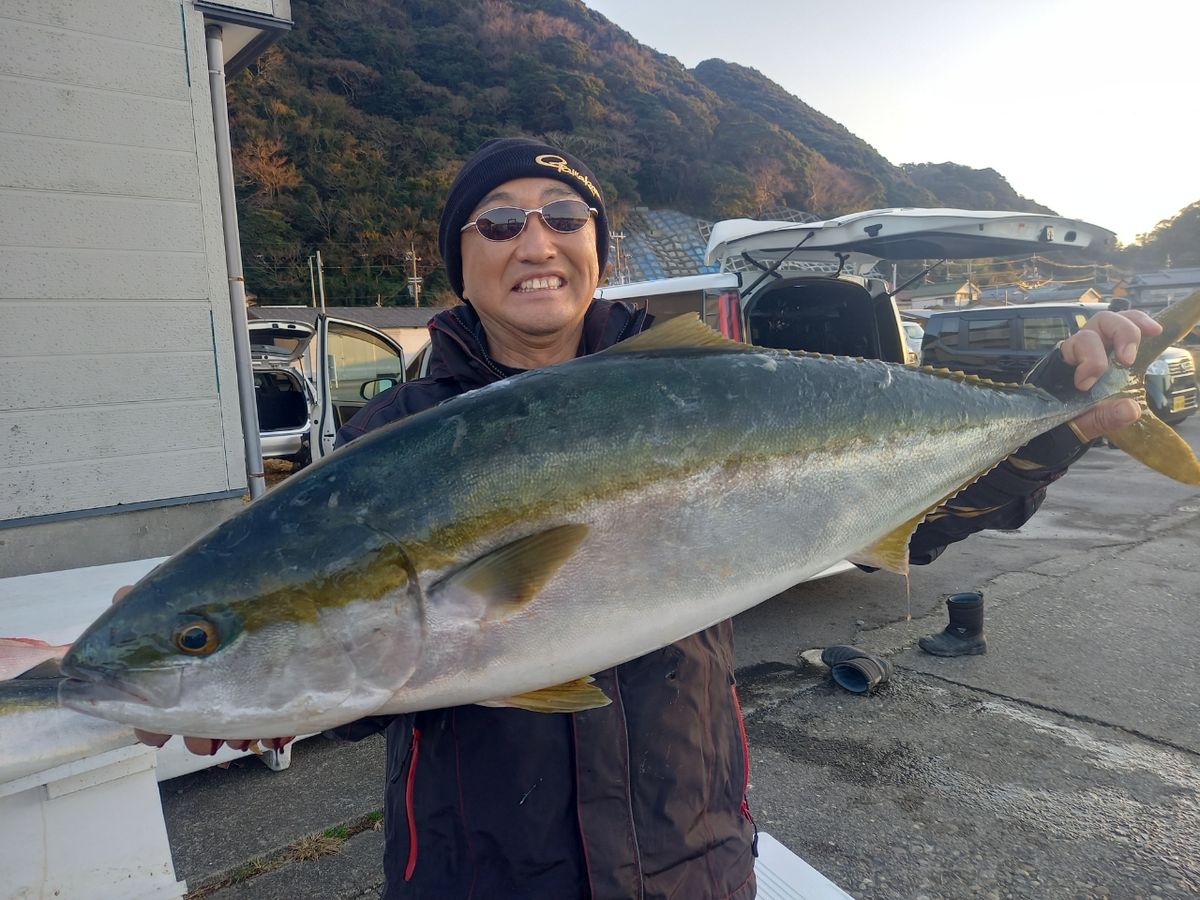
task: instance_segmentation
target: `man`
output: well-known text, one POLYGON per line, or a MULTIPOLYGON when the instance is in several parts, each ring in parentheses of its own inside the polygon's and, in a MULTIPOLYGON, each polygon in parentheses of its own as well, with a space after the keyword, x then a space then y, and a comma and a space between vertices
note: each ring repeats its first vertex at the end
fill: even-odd
MULTIPOLYGON (((385 872, 385 898, 753 898, 753 823, 745 797, 750 763, 735 690, 731 624, 726 622, 595 676, 598 685, 613 701, 609 706, 576 714, 546 714, 471 706, 359 721, 337 732, 352 739, 386 729, 388 747, 385 872)), ((486 143, 464 165, 452 186, 440 221, 439 242, 452 288, 465 302, 433 319, 430 376, 379 395, 340 431, 340 442, 511 375, 601 350, 647 327, 646 315, 624 304, 592 300, 608 258, 608 218, 597 180, 580 159, 537 141, 505 139, 486 143)), ((1128 423, 1139 413, 1133 401, 1114 401, 1031 443, 933 516, 913 536, 913 562, 928 563, 948 544, 984 527, 1017 528, 1037 509, 1049 484, 1101 433, 1128 423)), ((1101 313, 1046 363, 1048 378, 1066 375, 1083 388, 1107 367, 1106 346, 1123 361, 1132 361, 1142 333, 1157 333, 1158 326, 1145 316, 1101 313)), ((190 742, 195 749, 215 749, 219 742, 190 742)))

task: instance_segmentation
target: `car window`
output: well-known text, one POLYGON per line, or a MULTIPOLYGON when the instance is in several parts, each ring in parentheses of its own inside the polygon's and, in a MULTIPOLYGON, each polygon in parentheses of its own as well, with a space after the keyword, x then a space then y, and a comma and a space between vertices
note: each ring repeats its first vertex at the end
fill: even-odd
POLYGON ((328 348, 331 398, 336 407, 360 407, 366 404, 360 393, 364 383, 388 377, 398 383, 404 380, 404 363, 391 348, 370 333, 348 328, 330 321, 328 333, 328 348))
POLYGON ((1007 349, 1010 344, 1010 318, 968 319, 967 347, 974 350, 983 349, 1007 349))
POLYGON ((960 321, 958 316, 939 316, 930 320, 928 331, 938 338, 944 347, 957 347, 959 343, 959 335, 960 321))
POLYGON ((286 354, 292 354, 301 342, 302 337, 294 337, 273 332, 267 333, 251 331, 252 341, 255 347, 272 348, 286 354))
MULTIPOLYGON (((1067 318, 1061 315, 1041 315, 1022 318, 1023 347, 1027 350, 1051 350, 1061 341, 1069 337, 1072 332, 1067 318)), ((1076 329, 1082 325, 1077 323, 1076 329)))
POLYGON ((432 343, 426 343, 408 363, 406 370, 406 381, 414 380, 426 376, 428 369, 428 363, 432 348, 432 343))

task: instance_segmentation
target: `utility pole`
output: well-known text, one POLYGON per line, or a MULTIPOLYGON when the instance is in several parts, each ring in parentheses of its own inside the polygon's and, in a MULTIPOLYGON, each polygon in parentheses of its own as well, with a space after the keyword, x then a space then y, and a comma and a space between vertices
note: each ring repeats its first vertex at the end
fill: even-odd
POLYGON ((620 284, 627 283, 626 272, 623 257, 623 251, 622 242, 625 236, 623 232, 610 231, 610 238, 614 246, 615 254, 616 282, 620 284))
POLYGON ((323 274, 323 264, 320 249, 316 253, 316 263, 318 279, 318 287, 320 299, 320 307, 323 313, 326 311, 326 298, 323 274))
POLYGON ((308 265, 310 276, 310 281, 311 303, 314 309, 317 305, 316 279, 314 267, 314 256, 308 255, 308 265))
POLYGON ((406 261, 411 262, 411 276, 408 281, 416 308, 420 306, 420 296, 423 280, 418 274, 418 269, 417 264, 421 259, 416 253, 414 244, 410 241, 410 249, 405 253, 406 261))

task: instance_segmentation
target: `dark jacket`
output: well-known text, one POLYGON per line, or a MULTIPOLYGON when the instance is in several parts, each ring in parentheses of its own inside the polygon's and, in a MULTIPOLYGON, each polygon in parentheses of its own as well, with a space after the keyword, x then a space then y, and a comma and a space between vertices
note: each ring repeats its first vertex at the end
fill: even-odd
MULTIPOLYGON (((752 847, 754 829, 745 797, 749 774, 749 757, 735 689, 731 623, 726 622, 596 676, 597 684, 613 701, 610 706, 570 716, 471 706, 362 720, 337 732, 352 739, 387 728, 388 750, 384 898, 715 898, 750 899, 755 893, 752 847)), ((1018 528, 1039 506, 1045 490, 1079 444, 1054 433, 1013 457, 931 516, 915 533, 911 548, 914 563, 930 562, 949 544, 985 527, 1018 528)), ((468 305, 442 312, 432 323, 431 375, 378 396, 340 431, 339 443, 515 373, 489 358, 481 324, 468 305)), ((625 305, 596 301, 589 310, 578 355, 593 353, 642 330, 645 316, 625 305)))
MULTIPOLYGON (((386 727, 388 748, 384 898, 555 898, 681 898, 754 898, 753 826, 745 799, 750 759, 735 690, 731 623, 726 622, 595 676, 597 685, 614 701, 605 708, 569 715, 469 706, 364 720, 337 731, 343 737, 359 737, 386 727)), ((378 396, 341 430, 338 443, 514 373, 489 358, 482 327, 470 307, 459 306, 438 315, 431 324, 433 351, 429 376, 378 396)), ((647 317, 626 305, 595 300, 587 315, 579 355, 595 352, 643 329, 647 317)))

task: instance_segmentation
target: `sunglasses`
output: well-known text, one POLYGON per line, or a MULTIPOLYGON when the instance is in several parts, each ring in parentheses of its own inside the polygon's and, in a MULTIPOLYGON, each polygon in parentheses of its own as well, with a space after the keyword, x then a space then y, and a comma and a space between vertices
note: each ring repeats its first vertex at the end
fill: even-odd
POLYGON ((561 199, 547 203, 542 208, 528 209, 513 207, 500 207, 484 211, 473 221, 460 228, 460 234, 473 226, 484 239, 495 242, 502 242, 515 239, 523 232, 531 214, 539 214, 545 225, 555 232, 569 234, 579 231, 584 227, 593 215, 598 215, 598 210, 587 205, 584 201, 575 199, 561 199))

